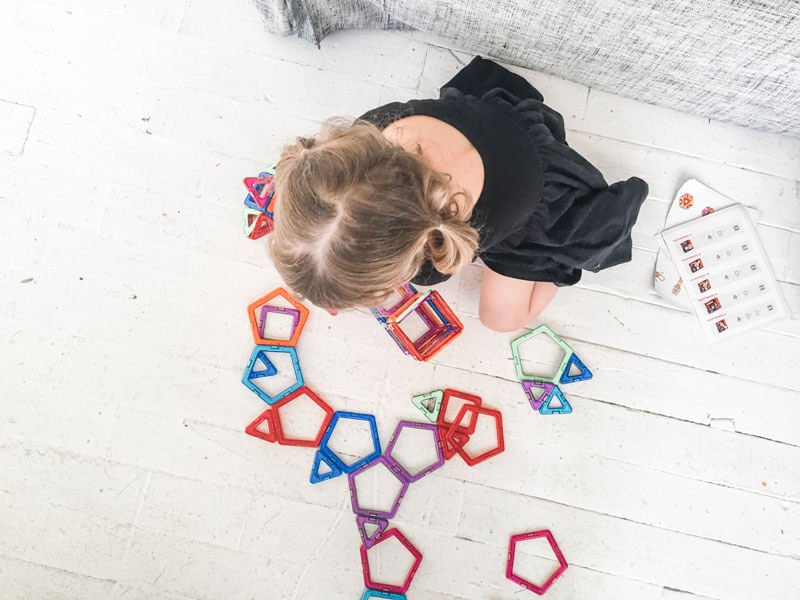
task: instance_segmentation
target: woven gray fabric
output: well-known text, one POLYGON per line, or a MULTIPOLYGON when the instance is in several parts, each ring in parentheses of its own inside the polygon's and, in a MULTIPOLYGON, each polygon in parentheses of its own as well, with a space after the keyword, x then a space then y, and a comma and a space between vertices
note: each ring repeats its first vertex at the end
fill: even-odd
POLYGON ((332 32, 347 29, 409 29, 406 25, 394 18, 377 3, 366 0, 351 0, 347 1, 333 0, 253 0, 264 17, 267 27, 271 32, 286 36, 294 35, 316 44, 332 32))
POLYGON ((265 16, 269 30, 284 35, 296 35, 316 43, 335 30, 353 28, 412 28, 440 36, 459 47, 639 100, 719 120, 730 121, 755 128, 800 136, 800 3, 796 0, 542 0, 527 2, 519 0, 253 0, 265 16))

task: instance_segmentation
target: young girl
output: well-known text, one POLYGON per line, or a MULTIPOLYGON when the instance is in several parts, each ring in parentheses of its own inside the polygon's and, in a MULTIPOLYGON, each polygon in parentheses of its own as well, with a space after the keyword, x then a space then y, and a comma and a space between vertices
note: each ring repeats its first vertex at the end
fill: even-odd
POLYGON ((631 260, 631 230, 649 189, 638 177, 608 186, 600 172, 567 145, 562 116, 544 104, 542 95, 521 77, 488 60, 478 57, 441 88, 440 99, 394 102, 370 111, 353 123, 330 120, 314 138, 300 138, 284 150, 275 172, 277 207, 270 250, 277 269, 291 289, 317 305, 330 309, 377 306, 405 281, 428 285, 443 281, 479 257, 484 263, 479 312, 482 323, 494 330, 511 331, 527 324, 547 306, 560 286, 577 284, 583 269, 597 271, 631 260))

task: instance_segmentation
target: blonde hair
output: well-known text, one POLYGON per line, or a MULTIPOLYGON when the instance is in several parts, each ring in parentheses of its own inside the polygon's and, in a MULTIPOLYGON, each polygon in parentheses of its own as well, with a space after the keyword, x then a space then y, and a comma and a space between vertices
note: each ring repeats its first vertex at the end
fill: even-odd
POLYGON ((440 273, 452 274, 473 260, 478 244, 478 233, 468 222, 471 203, 457 200, 466 193, 451 191, 449 176, 431 169, 421 155, 410 152, 386 139, 377 127, 364 121, 349 122, 333 119, 326 122, 316 136, 299 138, 285 148, 275 171, 276 194, 275 229, 268 245, 277 270, 291 289, 318 306, 335 309, 378 305, 390 295, 393 289, 414 277, 427 258, 440 273))

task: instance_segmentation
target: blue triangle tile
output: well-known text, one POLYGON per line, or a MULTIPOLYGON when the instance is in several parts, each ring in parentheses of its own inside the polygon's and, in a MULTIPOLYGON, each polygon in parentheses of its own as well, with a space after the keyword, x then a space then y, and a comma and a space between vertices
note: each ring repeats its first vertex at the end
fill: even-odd
POLYGON ((315 455, 310 477, 310 482, 314 484, 334 478, 342 474, 342 472, 340 468, 331 462, 329 458, 318 450, 315 455), (323 472, 319 472, 323 464, 329 468, 329 471, 323 472))
POLYGON ((574 352, 570 356, 562 375, 560 379, 560 383, 565 384, 591 379, 593 376, 591 372, 574 352), (573 366, 577 367, 581 371, 576 375, 568 375, 573 366))
POLYGON ((260 351, 256 356, 253 363, 253 367, 255 367, 258 361, 262 361, 266 368, 258 370, 254 369, 250 370, 248 377, 252 379, 263 377, 273 376, 277 374, 277 369, 273 363, 268 358, 264 351, 260 351))
POLYGON ((562 414, 570 414, 572 411, 572 407, 558 386, 556 386, 548 396, 538 411, 543 415, 562 414), (557 398, 561 406, 555 407, 551 406, 554 398, 557 398))

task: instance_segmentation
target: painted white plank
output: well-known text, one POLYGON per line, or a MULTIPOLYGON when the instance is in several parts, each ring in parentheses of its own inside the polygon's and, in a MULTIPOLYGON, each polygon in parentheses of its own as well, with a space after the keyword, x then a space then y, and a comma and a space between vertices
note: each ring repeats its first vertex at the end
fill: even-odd
MULTIPOLYGON (((0 41, 0 49, 19 52, 18 58, 7 65, 7 75, 0 84, 0 89, 17 97, 33 99, 45 106, 66 110, 70 107, 84 115, 89 115, 91 110, 102 109, 113 121, 114 109, 120 117, 126 115, 128 109, 139 105, 146 106, 157 86, 205 88, 208 83, 214 58, 220 49, 213 39, 199 39, 171 34, 157 28, 148 30, 143 24, 132 28, 130 20, 110 18, 103 9, 125 9, 122 4, 115 2, 93 2, 96 6, 78 6, 74 3, 67 11, 28 2, 28 10, 14 20, 15 24, 0 41)), ((158 11, 137 3, 134 8, 142 6, 154 18, 158 19, 158 11)))
MULTIPOLYGON (((720 418, 734 421, 736 431, 800 446, 800 438, 793 424, 800 416, 796 392, 757 381, 753 382, 734 377, 722 377, 710 371, 676 363, 666 364, 657 359, 595 344, 567 339, 596 375, 590 382, 568 386, 565 391, 590 397, 602 402, 707 425, 720 418), (770 410, 765 410, 755 401, 762 393, 770 397, 770 410), (717 393, 704 393, 713 388, 717 393)), ((360 316, 343 323, 340 316, 330 320, 330 337, 322 339, 315 335, 301 341, 301 360, 312 386, 341 395, 353 394, 367 398, 380 391, 384 370, 376 370, 381 363, 392 363, 383 394, 394 405, 403 402, 413 394, 443 385, 459 385, 479 389, 497 384, 495 378, 483 384, 483 373, 515 382, 515 375, 510 359, 509 336, 498 335, 499 343, 481 351, 484 369, 476 373, 460 370, 456 373, 445 366, 449 361, 437 359, 434 369, 426 368, 400 355, 378 329, 379 335, 371 345, 366 345, 368 339, 363 327, 372 325, 368 317, 360 316), (350 380, 357 372, 342 378, 325 377, 345 353, 360 357, 370 355, 361 372, 368 372, 373 376, 354 391, 350 380), (302 359, 307 353, 315 358, 310 361, 302 359), (353 327, 358 327, 356 334, 348 335, 353 327)), ((455 340, 453 351, 457 353, 463 341, 455 340)), ((483 341, 488 342, 493 336, 487 332, 483 341)), ((470 321, 469 326, 478 327, 477 323, 470 321)))
MULTIPOLYGON (((410 40, 401 33, 366 30, 348 30, 333 33, 323 40, 320 49, 311 43, 293 37, 287 38, 259 35, 243 44, 236 42, 231 46, 225 45, 224 55, 231 58, 236 54, 241 59, 235 62, 245 65, 252 64, 246 54, 267 56, 293 64, 298 72, 297 65, 309 66, 318 71, 346 76, 344 81, 359 80, 399 88, 414 89, 419 82, 428 49, 427 45, 410 40), (242 46, 247 46, 246 53, 237 49, 242 46)), ((286 85, 280 76, 281 70, 259 74, 272 89, 286 85)), ((312 94, 316 88, 309 83, 303 86, 312 94)), ((255 84, 259 78, 252 72, 250 79, 255 84)))
POLYGON ((35 108, 0 98, 0 151, 12 155, 19 155, 23 153, 30 128, 35 115, 35 108))
MULTIPOLYGON (((69 169, 51 165, 42 165, 22 157, 0 165, 0 176, 4 177, 4 186, 9 186, 0 192, 6 199, 2 201, 5 207, 13 207, 20 211, 20 217, 14 221, 15 227, 10 227, 5 240, 9 253, 16 253, 20 247, 28 247, 38 240, 42 246, 48 242, 42 231, 53 231, 60 223, 82 230, 95 232, 99 230, 109 190, 109 177, 80 169, 69 169)), ((9 260, 11 266, 16 269, 25 263, 31 264, 37 257, 24 257, 20 260, 9 260)))
MULTIPOLYGON (((333 33, 323 40, 320 49, 311 43, 293 37, 283 38, 272 35, 265 35, 259 14, 248 0, 237 0, 227 3, 224 11, 215 3, 208 0, 192 0, 187 2, 180 30, 182 38, 192 38, 228 49, 267 56, 300 65, 308 65, 328 72, 354 76, 364 80, 402 88, 413 88, 417 85, 425 58, 427 44, 415 41, 402 33, 353 30, 333 33)), ((272 80, 272 75, 263 73, 251 73, 251 82, 259 79, 272 80)), ((273 87, 284 84, 273 79, 273 87)))
MULTIPOLYGON (((516 597, 518 588, 504 579, 505 548, 496 548, 463 538, 440 534, 435 529, 419 525, 418 517, 411 520, 400 519, 392 523, 401 529, 423 554, 423 561, 409 592, 413 597, 438 598, 430 592, 461 598, 476 599, 485 598, 487 589, 492 590, 492 597, 516 597)), ((311 513, 312 522, 318 523, 318 527, 304 535, 311 553, 310 561, 307 553, 300 559, 307 563, 306 575, 293 590, 292 598, 321 598, 325 597, 313 582, 323 580, 349 594, 355 594, 361 584, 357 553, 358 542, 353 516, 346 505, 340 513, 324 508, 311 513)), ((621 577, 612 576, 576 565, 551 592, 557 598, 580 597, 590 589, 633 594, 625 597, 659 598, 659 588, 621 577)), ((290 530, 291 517, 286 519, 287 524, 277 522, 276 513, 271 514, 268 525, 259 527, 260 522, 257 518, 253 524, 260 533, 257 538, 260 542, 251 549, 255 552, 265 552, 278 539, 286 539, 277 533, 290 530), (274 537, 269 527, 278 528, 274 537)), ((464 516, 458 504, 450 504, 450 498, 439 494, 438 499, 443 509, 449 508, 454 514, 464 516)), ((344 486, 342 481, 332 481, 328 485, 344 486)), ((287 518, 294 514, 293 509, 288 509, 287 518)), ((413 485, 408 495, 415 492, 413 485)), ((278 507, 286 506, 279 502, 278 507)))
MULTIPOLYGON (((272 157, 254 158, 241 158, 217 152, 212 152, 207 155, 197 177, 197 185, 195 191, 203 201, 218 204, 228 208, 233 206, 237 201, 242 202, 248 192, 241 180, 247 176, 256 175, 271 164, 272 157)), ((265 263, 262 253, 260 264, 265 263)), ((262 244, 252 243, 254 248, 262 244)))
POLYGON ((158 592, 201 599, 224 598, 245 600, 262 595, 265 589, 278 590, 290 589, 302 570, 302 565, 281 559, 277 554, 268 561, 260 556, 190 541, 142 529, 135 529, 125 565, 117 575, 119 582, 146 582, 158 592))
MULTIPOLYGON (((800 283, 800 260, 797 259, 800 257, 800 234, 795 234, 790 236, 788 249, 787 250, 787 258, 785 266, 785 279, 788 281, 800 283)), ((800 196, 800 189, 798 192, 800 196)))
MULTIPOLYGON (((423 561, 409 590, 408 597, 436 600, 450 600, 454 598, 469 600, 503 600, 531 596, 530 592, 505 579, 506 548, 495 547, 460 537, 441 536, 430 530, 397 522, 398 526, 423 555, 423 561)), ((548 597, 563 600, 570 598, 599 597, 640 598, 644 600, 659 599, 661 591, 659 587, 628 578, 611 575, 573 564, 557 583, 547 592, 548 597)), ((334 582, 335 587, 348 591, 351 597, 359 597, 350 590, 361 592, 353 583, 354 578, 360 584, 361 574, 353 564, 356 554, 352 545, 346 545, 353 535, 333 535, 323 550, 320 560, 311 566, 309 573, 316 573, 320 580, 334 582)), ((327 598, 309 576, 297 590, 296 598, 320 600, 327 598)))
MULTIPOLYGON (((457 66, 446 50, 430 48, 415 34, 334 34, 323 44, 323 52, 299 41, 265 36, 257 14, 247 0, 188 2, 180 30, 174 35, 184 3, 4 2, 2 53, 19 57, 0 85, 0 98, 38 107, 24 156, 0 156, 0 251, 10 266, 0 274, 2 522, 13 524, 0 535, 0 556, 15 556, 13 569, 0 557, 2 589, 22 597, 229 598, 261 596, 268 589, 280 598, 357 597, 362 585, 352 516, 343 479, 318 487, 307 483, 312 451, 268 445, 241 432, 265 406, 238 382, 252 342, 244 316, 244 305, 279 282, 263 257, 263 246, 240 236, 241 179, 272 159, 291 136, 316 129, 314 121, 339 111, 422 95, 451 76, 457 66), (257 94, 275 88, 264 83, 263 71, 272 68, 294 82, 267 107, 257 94), (138 473, 155 473, 145 500, 138 473), (42 199, 59 190, 59 205, 43 208, 42 199), (251 72, 259 72, 256 86, 247 86, 251 72)), ((756 582, 771 577, 760 593, 798 595, 783 575, 793 565, 780 558, 672 532, 664 527, 780 553, 796 555, 796 529, 775 527, 794 520, 798 406, 792 384, 791 347, 764 336, 720 356, 707 357, 701 349, 677 350, 674 346, 696 328, 650 305, 643 258, 616 272, 586 277, 589 289, 564 291, 546 320, 567 338, 595 372, 595 380, 567 388, 577 412, 563 421, 531 415, 510 368, 508 337, 484 332, 475 318, 479 269, 471 269, 441 288, 465 317, 466 334, 429 365, 403 357, 369 316, 348 313, 334 318, 315 310, 298 349, 308 382, 336 407, 377 413, 383 442, 399 417, 419 418, 407 398, 412 389, 456 383, 502 399, 510 448, 504 461, 519 449, 565 458, 537 466, 529 480, 545 484, 525 488, 530 493, 619 515, 619 519, 462 482, 465 476, 501 487, 531 486, 518 475, 504 474, 499 462, 462 475, 455 465, 413 486, 397 520, 427 557, 412 590, 413 598, 482 600, 525 594, 503 579, 505 532, 477 497, 509 514, 539 516, 530 523, 573 534, 564 541, 573 567, 549 594, 555 598, 618 597, 675 600, 699 593, 721 600, 745 598, 755 589, 734 590, 723 574, 751 567, 756 582), (769 411, 752 400, 769 395, 769 411), (634 330, 619 330, 614 315, 634 330)), ((796 175, 781 178, 731 165, 765 155, 759 139, 734 132, 708 141, 731 148, 698 159, 672 139, 664 151, 646 147, 645 106, 634 119, 599 135, 571 132, 575 145, 612 177, 640 174, 650 181, 653 192, 636 232, 637 245, 647 249, 665 201, 684 177, 692 176, 761 209, 762 224, 800 230, 796 175), (755 151, 746 155, 735 144, 745 138, 755 151)), ((581 130, 587 88, 530 72, 528 75, 573 127, 581 130)), ((798 237, 789 233, 762 233, 786 281, 799 281, 791 257, 798 237)))
POLYGON ((174 418, 121 406, 108 453, 109 459, 189 479, 274 493, 280 489, 282 497, 325 506, 338 506, 346 497, 346 489, 318 485, 312 486, 308 482, 313 456, 312 449, 273 446, 239 431, 186 419, 174 418), (141 431, 151 431, 150 444, 143 448, 141 442, 141 431))
POLYGON ((149 190, 112 186, 112 198, 107 202, 102 225, 109 230, 119 223, 125 223, 119 235, 126 243, 133 244, 137 240, 150 240, 150 244, 168 256, 182 257, 195 253, 210 255, 216 253, 222 258, 263 265, 265 261, 263 244, 254 244, 243 235, 242 214, 238 202, 235 210, 195 199, 185 193, 171 196, 149 190), (208 224, 216 220, 217 225, 212 228, 208 224))
POLYGON ((629 522, 625 520, 578 510, 520 495, 511 495, 484 487, 468 486, 462 511, 463 516, 460 535, 494 545, 502 545, 511 533, 550 527, 566 557, 572 564, 604 572, 634 577, 639 581, 727 600, 749 599, 755 597, 790 597, 800 592, 800 561, 762 553, 629 522), (736 572, 748 574, 743 578, 729 576, 736 572))
POLYGON ((275 37, 266 33, 261 17, 254 5, 244 0, 232 0, 223 7, 210 0, 186 0, 182 19, 179 29, 179 33, 206 40, 213 40, 220 44, 243 48, 252 51, 258 51, 276 42, 271 39, 275 37))
POLYGON ((141 189, 158 190, 168 198, 171 192, 181 190, 185 195, 188 184, 194 181, 207 154, 202 148, 133 130, 123 126, 115 126, 62 112, 43 109, 37 112, 37 117, 33 124, 26 149, 26 157, 37 165, 76 169, 80 172, 91 169, 104 178, 109 173, 122 189, 142 181, 141 189))
MULTIPOLYGON (((322 598, 334 588, 351 596, 360 592, 362 584, 357 550, 358 542, 353 516, 345 506, 341 511, 322 508, 293 507, 278 499, 273 506, 268 497, 262 504, 263 516, 252 515, 245 533, 245 548, 251 553, 271 556, 274 548, 289 536, 301 536, 308 542, 303 549, 288 547, 281 559, 304 566, 302 573, 291 583, 282 579, 269 579, 274 589, 283 591, 284 597, 299 598, 322 598), (318 586, 323 580, 329 588, 318 586), (293 526, 297 519, 302 521, 293 526)), ((502 577, 505 551, 474 542, 437 534, 429 529, 398 521, 397 525, 422 552, 425 558, 410 591, 416 596, 437 598, 441 595, 473 599, 485 598, 486 588, 510 598, 517 589, 502 577), (468 577, 459 574, 459 569, 473 574, 468 577), (459 559, 454 565, 452 558, 455 554, 459 559), (427 589, 433 591, 429 597, 427 589)), ((637 597, 658 598, 658 587, 574 566, 553 591, 555 598, 566 598, 588 589, 638 593, 637 597)), ((201 555, 219 550, 200 546, 201 555)), ((249 553, 241 555, 246 567, 249 563, 249 553)), ((198 544, 190 544, 188 548, 197 549, 198 544)), ((193 591, 180 587, 182 593, 193 591)), ((329 483, 342 486, 343 481, 329 483)))
POLYGON ((364 112, 381 104, 381 96, 384 86, 358 77, 295 64, 265 56, 229 50, 221 50, 215 61, 209 86, 210 93, 242 101, 264 103, 286 115, 294 115, 320 121, 333 116, 356 117, 364 112), (318 90, 327 90, 323 95, 318 90))
MULTIPOLYGON (((795 238, 800 239, 800 232, 785 228, 761 223, 756 223, 758 234, 777 279, 789 283, 798 283, 796 274, 790 271, 790 266, 797 262, 792 260, 791 247, 795 238)), ((634 230, 632 238, 635 247, 648 250, 654 253, 660 248, 660 233, 664 228, 668 205, 651 199, 645 202, 634 230)), ((655 263, 655 256, 652 256, 653 266, 655 263)), ((593 275, 587 271, 586 275, 593 275)))
MULTIPOLYGON (((689 365, 736 377, 757 381, 768 381, 789 389, 798 389, 798 383, 792 373, 791 359, 797 340, 762 330, 712 347, 704 341, 702 334, 691 315, 656 306, 585 289, 574 287, 560 290, 558 299, 547 310, 546 321, 563 336, 649 356, 670 362, 689 365), (575 315, 583 315, 580 320, 575 320, 575 315)), ((510 352, 501 337, 488 334, 475 319, 467 317, 465 330, 458 345, 452 348, 448 347, 440 355, 440 361, 467 369, 485 369, 485 364, 495 356, 508 356, 510 352)))
POLYGON ((40 75, 45 66, 46 57, 41 57, 38 62, 30 58, 20 65, 15 65, 15 70, 0 82, 0 97, 6 97, 21 103, 33 104, 40 109, 53 109, 91 118, 118 126, 125 126, 144 133, 149 129, 147 121, 152 113, 158 92, 146 81, 119 73, 97 74, 100 69, 97 65, 79 63, 54 72, 51 76, 44 78, 40 75))
MULTIPOLYGON (((627 351, 753 381, 766 381, 790 389, 797 389, 797 383, 792 375, 791 358, 796 343, 794 339, 764 331, 756 332, 713 347, 704 342, 691 315, 662 307, 581 288, 574 287, 561 290, 558 298, 547 310, 545 321, 564 337, 614 348, 623 348, 627 351), (579 321, 574 318, 575 314, 585 315, 579 321)), ((513 376, 507 343, 511 336, 493 334, 481 326, 476 318, 464 316, 465 329, 457 343, 446 348, 437 356, 436 361, 461 368, 494 374, 503 374, 495 365, 506 364, 506 376, 513 376)))
POLYGON ((598 167, 609 181, 621 180, 636 175, 647 181, 650 188, 650 198, 669 203, 682 183, 693 177, 734 200, 759 209, 759 221, 766 224, 798 230, 800 226, 800 202, 797 198, 797 187, 796 176, 780 177, 659 148, 623 141, 610 134, 609 137, 587 134, 580 131, 569 131, 568 136, 569 143, 598 167))
MULTIPOLYGON (((684 515, 691 513, 691 506, 682 506, 681 499, 706 496, 712 506, 733 507, 740 511, 751 510, 773 524, 793 506, 781 502, 741 493, 724 487, 711 486, 699 481, 689 481, 650 469, 676 470, 690 477, 708 478, 716 470, 722 470, 723 475, 714 475, 714 480, 727 484, 742 485, 742 480, 731 481, 730 477, 737 478, 739 471, 750 473, 755 480, 746 485, 755 489, 769 485, 775 488, 774 493, 783 495, 782 490, 795 488, 790 494, 796 497, 797 482, 785 479, 792 474, 771 472, 763 466, 776 463, 793 464, 793 457, 780 455, 773 459, 764 459, 764 463, 747 461, 747 447, 742 450, 737 463, 737 445, 733 434, 718 433, 716 442, 707 436, 702 442, 696 430, 693 439, 691 427, 683 424, 654 425, 653 419, 639 414, 639 420, 630 419, 630 428, 627 433, 623 430, 618 438, 602 437, 584 450, 587 454, 595 452, 613 457, 611 462, 594 456, 570 455, 570 449, 561 449, 565 460, 575 464, 585 460, 584 467, 593 464, 596 478, 605 481, 652 481, 649 485, 642 485, 644 490, 670 489, 675 491, 676 498, 661 496, 649 499, 649 504, 658 506, 654 510, 664 520, 664 526, 669 528, 690 527, 692 533, 716 539, 724 535, 729 514, 719 517, 721 522, 705 516, 697 522, 690 520, 683 526, 684 515), (659 445, 654 446, 661 452, 652 457, 645 451, 647 447, 653 447, 652 441, 636 446, 636 432, 648 427, 653 430, 656 439, 664 439, 668 451, 672 440, 687 439, 693 451, 703 455, 705 442, 709 444, 707 452, 713 452, 723 439, 730 439, 730 447, 711 457, 715 462, 706 457, 702 468, 692 463, 692 453, 685 457, 681 455, 672 456, 659 445), (644 461, 649 469, 620 466, 616 460, 644 461), (631 446, 621 453, 614 446, 618 444, 631 446), (666 463, 660 454, 666 454, 669 458, 666 463), (697 441, 699 446, 691 446, 692 441, 697 441)), ((798 541, 773 532, 769 535, 760 529, 752 531, 746 526, 737 531, 736 543, 762 548, 762 544, 769 544, 767 549, 793 553, 798 541)), ((574 418, 567 424, 570 430, 569 437, 578 440, 583 439, 602 421, 616 422, 613 413, 604 418, 590 408, 580 415, 587 420, 584 430, 574 418)), ((589 498, 594 502, 607 502, 591 506, 594 510, 610 512, 621 498, 597 498, 587 493, 576 492, 577 496, 557 497, 560 502, 581 504, 589 498)), ((768 442, 754 440, 742 440, 759 449, 758 455, 765 458, 768 442)), ((248 442, 236 439, 242 433, 230 432, 225 434, 228 441, 243 449, 248 442)), ((796 448, 785 447, 775 444, 772 449, 780 453, 797 452, 796 448)), ((552 441, 563 438, 565 433, 558 428, 553 433, 552 441)), ((492 477, 488 483, 497 488, 505 484, 492 477)), ((492 470, 493 477, 504 478, 503 469, 492 470)), ((637 518, 653 519, 648 509, 637 518)), ((760 518, 744 518, 746 523, 760 523, 760 518)), ((584 468, 583 479, 591 479, 591 475, 584 468)), ((517 392, 517 386, 509 383, 507 387, 517 392)), ((541 426, 547 426, 549 422, 545 419, 541 426)), ((630 509, 625 514, 632 515, 634 510, 630 509)), ((519 432, 520 437, 526 434, 524 430, 519 432)), ((515 483, 508 483, 516 490, 515 483)), ((545 447, 538 443, 537 448, 545 447)))
MULTIPOLYGON (((655 252, 634 247, 631 262, 597 273, 585 272, 581 281, 578 285, 582 288, 603 291, 648 303, 659 305, 678 312, 684 312, 659 297, 652 288, 656 256, 655 252)), ((800 286, 793 283, 778 282, 781 292, 789 307, 791 317, 768 325, 766 329, 797 337, 800 333, 800 302, 800 286)), ((780 254, 770 253, 782 261, 786 259, 786 252, 780 254)), ((694 313, 689 314, 694 319, 694 313)))
MULTIPOLYGON (((142 374, 140 385, 130 390, 121 390, 117 397, 122 405, 134 404, 142 409, 166 415, 212 423, 240 431, 266 408, 262 401, 240 383, 242 367, 234 371, 217 369, 196 362, 162 356, 153 368, 142 374), (165 386, 173 398, 170 402, 163 402, 165 386), (225 398, 226 402, 220 402, 220 398, 225 398), (174 375, 180 373, 179 378, 174 375)), ((246 363, 246 355, 241 362, 246 363)))
MULTIPOLYGON (((15 401, 0 403, 0 436, 4 441, 31 442, 44 443, 61 450, 88 456, 103 457, 113 425, 115 401, 100 394, 66 390, 38 382, 36 377, 47 378, 41 371, 41 362, 49 355, 40 350, 49 346, 53 339, 46 337, 40 340, 41 346, 33 346, 34 352, 27 359, 19 350, 20 344, 35 343, 33 339, 26 340, 24 336, 17 336, 6 352, 2 353, 4 376, 9 379, 0 385, 0 396, 15 401), (20 364, 11 366, 12 355, 20 364), (63 406, 69 406, 72 410, 64 411, 63 406)), ((53 353, 52 360, 57 360, 58 350, 53 353)), ((4 342, 10 339, 4 335, 4 342)))
MULTIPOLYGON (((797 419, 800 406, 796 401, 796 392, 764 384, 758 379, 752 382, 742 379, 735 371, 725 378, 707 369, 694 368, 691 363, 671 362, 667 368, 659 359, 567 338, 597 375, 592 382, 578 387, 591 390, 590 396, 601 401, 708 425, 715 419, 732 419, 737 431, 799 445, 800 439, 791 424, 797 419), (753 399, 768 389, 771 410, 764 410, 753 399), (654 380, 659 386, 659 393, 651 392, 654 380), (703 391, 712 388, 719 393, 709 394, 703 391)), ((313 310, 312 318, 318 314, 328 326, 319 332, 328 337, 318 342, 316 336, 301 341, 302 355, 306 347, 316 358, 305 368, 312 369, 309 381, 314 381, 336 365, 337 357, 346 352, 356 354, 381 352, 375 362, 392 361, 401 376, 396 377, 394 368, 389 371, 390 383, 389 393, 399 384, 399 397, 405 397, 435 383, 429 371, 399 354, 376 324, 377 337, 369 332, 373 324, 368 316, 344 314, 333 319, 313 310), (413 376, 404 381, 406 368, 413 369, 413 376)), ((476 319, 463 317, 475 312, 477 307, 472 298, 448 296, 447 300, 457 307, 467 325, 467 332, 453 344, 453 348, 438 356, 433 363, 454 365, 468 370, 475 364, 482 365, 479 372, 515 380, 508 340, 514 337, 482 331, 476 319), (473 351, 465 348, 473 334, 481 340, 473 351), (447 359, 452 355, 463 358, 469 357, 468 361, 447 359)), ((347 385, 338 386, 339 379, 324 379, 326 388, 343 395, 348 395, 347 385)), ((375 382, 380 380, 382 370, 372 371, 375 382)), ((544 319, 559 331, 559 327, 546 314, 544 319)), ((691 324, 693 316, 677 312, 691 324)), ((371 385, 366 392, 367 397, 378 385, 371 385)), ((480 375, 468 380, 480 384, 480 375)))
MULTIPOLYGON (((399 374, 389 374, 389 388, 384 401, 386 417, 391 422, 414 414, 409 398, 413 395, 433 388, 452 387, 479 395, 487 404, 503 411, 506 432, 509 436, 530 437, 532 442, 570 449, 689 478, 795 501, 800 500, 800 478, 793 467, 799 459, 799 447, 688 422, 683 419, 666 419, 658 414, 643 412, 636 402, 642 394, 650 397, 639 404, 667 413, 689 413, 696 399, 700 404, 702 393, 695 391, 681 396, 666 382, 653 389, 646 393, 639 381, 620 376, 620 357, 601 359, 600 364, 592 362, 599 349, 584 345, 575 346, 583 354, 584 348, 597 377, 588 382, 563 386, 564 392, 580 416, 576 418, 541 418, 532 411, 518 382, 467 373, 439 365, 430 381, 407 380, 399 374), (617 404, 632 404, 633 410, 617 404), (648 437, 641 436, 641 431, 648 431, 648 437)), ((738 422, 732 410, 715 416, 703 415, 706 421, 728 419, 738 422)), ((787 414, 794 416, 798 410, 796 396, 788 401, 787 414)), ((735 402, 736 392, 730 395, 721 394, 725 401, 735 402)), ((736 386, 730 385, 720 391, 734 390, 736 386)))
POLYGON ((147 29, 172 33, 176 32, 184 11, 185 0, 143 0, 135 3, 119 2, 110 2, 102 0, 35 0, 31 2, 23 2, 22 5, 29 5, 22 14, 23 18, 31 17, 33 22, 25 22, 26 27, 48 19, 61 17, 67 19, 68 17, 100 19, 117 24, 125 25, 128 31, 147 29))
POLYGON ((216 546, 237 549, 248 520, 247 508, 253 501, 253 496, 246 491, 230 487, 216 486, 155 472, 151 477, 136 522, 137 527, 151 530, 216 546))
POLYGON ((96 246, 88 243, 86 232, 66 228, 53 230, 51 235, 43 240, 19 245, 20 252, 28 254, 18 266, 14 277, 33 279, 30 283, 16 285, 12 297, 17 301, 10 317, 33 325, 41 322, 45 314, 50 331, 64 331, 78 334, 96 332, 104 339, 131 344, 136 338, 143 347, 153 347, 153 338, 146 335, 155 328, 163 327, 163 332, 176 332, 179 325, 179 297, 187 287, 180 274, 185 272, 186 264, 167 262, 159 277, 148 277, 147 273, 156 263, 151 261, 166 253, 153 246, 127 247, 96 246), (148 308, 158 309, 142 319, 148 308), (170 289, 176 294, 169 298, 170 289))
POLYGON ((443 477, 450 476, 490 487, 546 499, 557 503, 664 529, 780 556, 800 558, 800 533, 791 525, 800 509, 796 502, 772 499, 732 489, 683 478, 656 470, 630 465, 580 452, 578 437, 571 436, 574 449, 539 443, 533 427, 524 437, 506 437, 506 452, 494 458, 481 469, 471 469, 459 464, 441 472, 443 477), (737 528, 730 528, 730 522, 738 522, 737 528))
POLYGON ((0 554, 100 579, 114 579, 125 549, 125 543, 131 532, 131 526, 122 524, 116 521, 63 508, 29 497, 20 497, 0 491, 0 515, 4 524, 0 536, 0 554))
MULTIPOLYGON (((295 102, 297 98, 282 98, 279 108, 268 101, 257 103, 243 102, 190 90, 169 90, 159 95, 149 127, 154 137, 158 136, 214 151, 263 160, 268 164, 273 162, 278 158, 280 150, 293 136, 313 133, 318 129, 318 125, 305 118, 294 118, 291 112, 284 112, 287 103, 295 102)), ((307 115, 314 114, 321 120, 337 113, 333 109, 325 110, 321 107, 299 110, 307 115)), ((338 108, 344 113, 349 108, 356 112, 361 102, 343 99, 338 108)), ((375 98, 380 90, 376 88, 371 91, 375 98)), ((293 93, 302 93, 296 88, 292 88, 293 93)))
MULTIPOLYGON (((83 598, 104 598, 115 599, 123 597, 144 600, 145 596, 137 595, 135 591, 127 587, 120 589, 117 583, 110 579, 99 579, 74 573, 60 569, 21 560, 12 557, 0 556, 0 585, 7 597, 24 599, 43 598, 50 600, 77 600, 83 598)), ((153 599, 160 596, 148 596, 153 599)))
MULTIPOLYGON (((143 69, 142 53, 131 44, 122 43, 114 44, 113 24, 106 20, 92 20, 79 15, 70 14, 65 10, 55 10, 50 6, 36 2, 23 2, 19 7, 13 20, 17 33, 13 38, 29 36, 37 45, 37 49, 28 60, 48 60, 46 72, 62 69, 70 70, 71 65, 97 64, 100 59, 105 60, 102 72, 112 73, 115 65, 121 70, 134 69, 141 73, 143 69)), ((167 9, 172 1, 160 4, 167 9)))
POLYGON ((713 161, 792 179, 797 177, 800 154, 800 139, 759 131, 732 124, 716 122, 683 113, 664 107, 658 107, 593 89, 589 97, 581 129, 586 132, 699 157, 713 161))
POLYGON ((119 464, 111 464, 99 459, 89 458, 46 445, 23 442, 19 443, 4 443, 0 450, 0 462, 4 476, 0 486, 3 492, 22 498, 35 498, 39 501, 55 506, 76 510, 96 517, 123 522, 132 522, 144 492, 146 474, 143 470, 119 464), (93 490, 91 494, 87 494, 87 489, 93 490))

